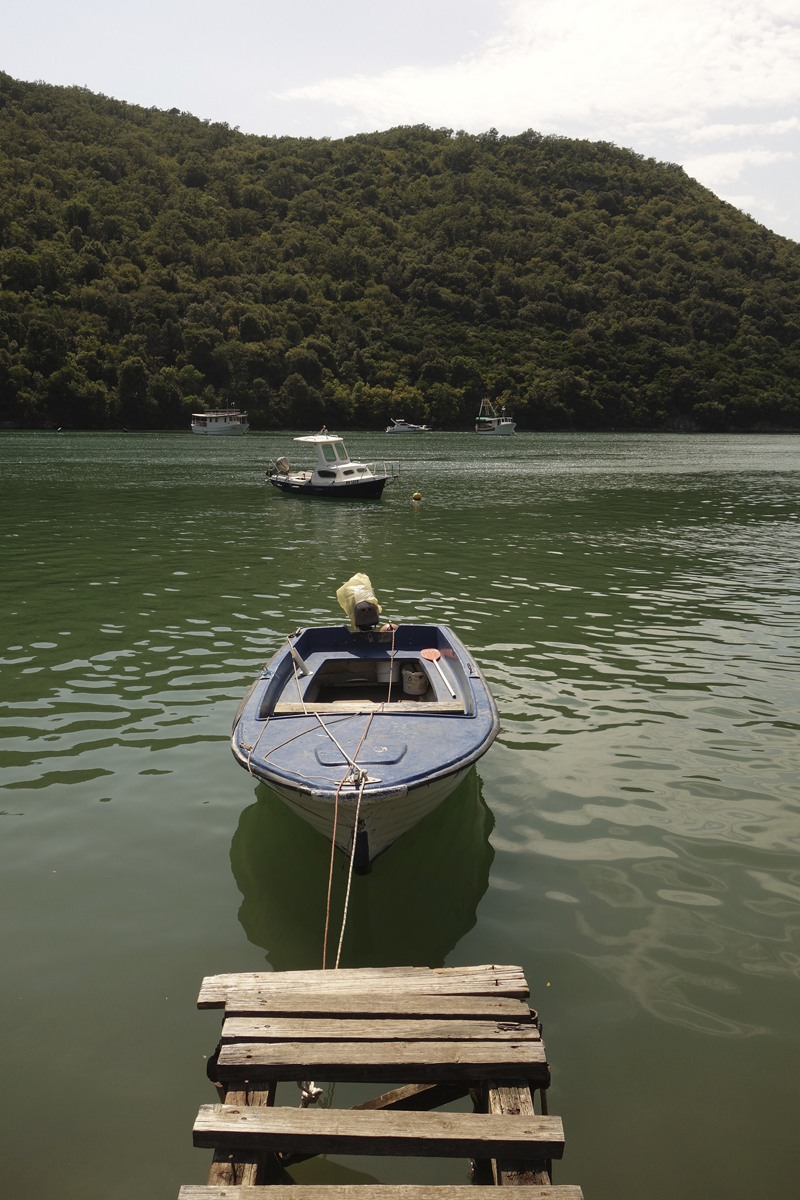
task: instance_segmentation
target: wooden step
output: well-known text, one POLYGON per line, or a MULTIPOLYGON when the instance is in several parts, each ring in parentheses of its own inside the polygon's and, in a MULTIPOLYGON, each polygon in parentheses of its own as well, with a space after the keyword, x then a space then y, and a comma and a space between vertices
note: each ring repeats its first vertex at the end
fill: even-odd
POLYGON ((408 967, 386 968, 364 968, 324 971, 258 972, 210 976, 204 979, 198 999, 199 1008, 221 1007, 244 988, 264 994, 307 989, 317 994, 325 993, 334 995, 366 993, 392 995, 403 994, 497 996, 525 999, 530 993, 521 967, 488 965, 484 966, 433 969, 408 967))
POLYGON ((413 993, 383 994, 350 992, 280 991, 262 990, 258 985, 246 984, 227 993, 225 1000, 199 1004, 200 1008, 224 1007, 227 1016, 262 1015, 293 1017, 361 1018, 436 1019, 531 1022, 531 1012, 525 1001, 501 996, 426 995, 413 993))
POLYGON ((217 1075, 221 1082, 313 1079, 329 1082, 414 1083, 430 1082, 481 1081, 492 1079, 519 1080, 541 1085, 550 1081, 544 1048, 540 1040, 508 1041, 489 1041, 409 1042, 301 1042, 297 1044, 260 1042, 233 1042, 222 1046, 217 1061, 217 1075))
MULTIPOLYGON (((280 1196, 287 1200, 498 1200, 495 1186, 445 1185, 290 1185, 281 1186, 280 1196)), ((179 1200, 265 1200, 264 1187, 184 1185, 179 1192, 179 1200)), ((514 1200, 584 1200, 581 1188, 573 1185, 520 1186, 515 1189, 514 1200)))
POLYGON ((353 1041, 467 1041, 471 1039, 482 1041, 541 1041, 539 1030, 532 1022, 460 1021, 441 1019, 400 1020, 396 1019, 362 1019, 229 1017, 224 1021, 221 1038, 223 1042, 290 1041, 294 1042, 353 1041))
POLYGON ((561 1158, 565 1140, 560 1117, 497 1115, 467 1113, 282 1108, 251 1108, 228 1105, 202 1105, 193 1129, 194 1146, 219 1150, 249 1149, 309 1154, 356 1154, 479 1158, 511 1158, 519 1160, 561 1158))

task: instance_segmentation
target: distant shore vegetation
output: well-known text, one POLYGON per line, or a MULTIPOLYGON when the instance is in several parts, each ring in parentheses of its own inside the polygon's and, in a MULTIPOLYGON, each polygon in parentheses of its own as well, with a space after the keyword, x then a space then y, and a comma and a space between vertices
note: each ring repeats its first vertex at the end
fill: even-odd
POLYGON ((26 428, 186 428, 193 411, 232 405, 248 410, 253 428, 382 428, 392 416, 453 429, 470 428, 484 394, 512 411, 520 429, 800 429, 800 248, 714 196, 680 169, 608 144, 539 135, 470 134, 416 125, 336 140, 251 136, 182 112, 140 108, 80 89, 19 82, 0 72, 0 423, 26 428))

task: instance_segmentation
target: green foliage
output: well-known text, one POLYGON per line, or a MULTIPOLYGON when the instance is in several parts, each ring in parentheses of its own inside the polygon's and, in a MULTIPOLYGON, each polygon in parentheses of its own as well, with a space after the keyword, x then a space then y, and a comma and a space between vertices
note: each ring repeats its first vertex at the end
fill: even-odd
POLYGON ((511 407, 521 428, 743 428, 800 426, 800 248, 766 230, 686 177, 681 169, 605 144, 526 134, 510 137, 409 126, 340 140, 251 137, 183 113, 144 109, 75 89, 20 83, 0 73, 0 420, 33 426, 186 428, 191 411, 229 403, 248 408, 254 427, 381 427, 393 415, 453 428, 470 426, 483 394, 511 407))

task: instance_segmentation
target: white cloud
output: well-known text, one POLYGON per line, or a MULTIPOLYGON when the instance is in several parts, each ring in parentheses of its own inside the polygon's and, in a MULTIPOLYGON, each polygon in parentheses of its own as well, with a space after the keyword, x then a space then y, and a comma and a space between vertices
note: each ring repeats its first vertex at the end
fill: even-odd
POLYGON ((287 107, 337 111, 341 133, 416 122, 477 132, 493 127, 512 134, 525 128, 615 142, 662 159, 681 162, 692 176, 713 190, 736 181, 749 212, 800 237, 800 204, 794 163, 800 155, 800 0, 670 0, 669 5, 640 0, 505 0, 503 28, 475 51, 444 64, 410 65, 354 75, 343 73, 273 95, 287 107), (688 147, 703 148, 685 157, 688 147))
POLYGON ((722 123, 706 125, 691 131, 686 138, 691 142, 713 141, 730 139, 736 137, 774 137, 800 130, 800 120, 797 116, 786 119, 763 123, 730 123, 726 124, 722 123))
POLYGON ((795 0, 677 0, 656 6, 649 0, 516 0, 508 5, 504 30, 478 52, 445 66, 403 67, 374 74, 334 77, 282 93, 285 99, 323 102, 349 111, 350 121, 362 127, 421 121, 469 128, 570 128, 591 136, 651 132, 689 133, 708 123, 708 114, 724 108, 791 104, 800 99, 800 4, 795 0))
POLYGON ((777 151, 759 147, 752 147, 745 149, 711 154, 683 160, 683 164, 687 172, 711 188, 738 180, 746 169, 753 166, 761 167, 795 157, 791 151, 777 151))

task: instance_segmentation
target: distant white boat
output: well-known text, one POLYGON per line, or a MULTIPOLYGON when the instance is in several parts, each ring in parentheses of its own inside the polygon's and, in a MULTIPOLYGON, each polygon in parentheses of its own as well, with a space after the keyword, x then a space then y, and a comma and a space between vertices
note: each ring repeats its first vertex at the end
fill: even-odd
POLYGON ((421 425, 408 422, 401 418, 391 418, 392 424, 386 428, 385 433, 415 433, 432 432, 431 428, 426 425, 421 425))
POLYGON ((516 423, 505 414, 505 407, 501 408, 499 415, 489 399, 483 399, 479 414, 476 420, 475 432, 484 435, 506 436, 515 433, 516 423))
POLYGON ((196 434, 213 435, 242 435, 248 431, 249 425, 247 413, 243 413, 236 409, 231 408, 222 410, 214 410, 192 414, 191 431, 196 434))

